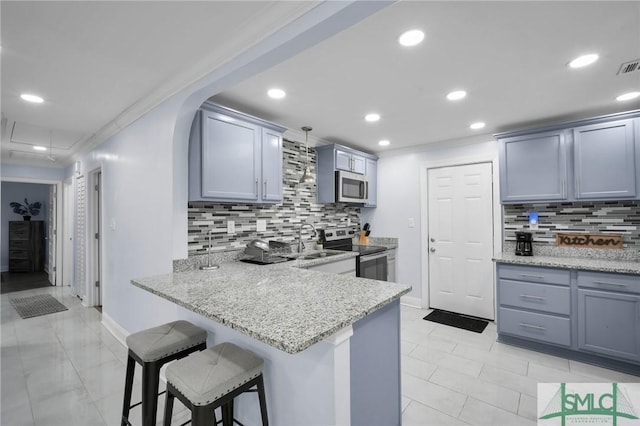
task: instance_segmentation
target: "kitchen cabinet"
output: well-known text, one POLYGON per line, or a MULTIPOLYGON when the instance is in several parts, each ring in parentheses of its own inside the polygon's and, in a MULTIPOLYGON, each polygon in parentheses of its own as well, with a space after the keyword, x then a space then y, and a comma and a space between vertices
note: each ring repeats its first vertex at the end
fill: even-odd
POLYGON ((640 116, 638 111, 549 126, 544 128, 527 130, 496 135, 499 142, 499 149, 501 200, 503 204, 513 203, 562 201, 636 199, 640 198, 640 116))
POLYGON ((616 274, 584 272, 580 271, 577 278, 578 290, 578 348, 584 351, 640 362, 640 281, 639 277, 616 274))
POLYGON ((332 273, 349 276, 356 277, 356 270, 355 257, 350 258, 336 261, 331 261, 317 265, 311 266, 306 269, 317 271, 332 273))
POLYGON ((43 270, 44 266, 44 244, 45 240, 44 225, 44 221, 9 221, 9 243, 8 248, 9 272, 38 272, 43 270))
POLYGON ((377 159, 366 158, 366 174, 368 182, 368 198, 366 203, 365 201, 364 207, 377 207, 377 159))
POLYGON ((391 282, 395 282, 396 280, 396 251, 395 249, 391 249, 386 252, 387 254, 387 261, 388 265, 387 272, 387 281, 391 282))
POLYGON ((612 199, 633 198, 637 196, 636 177, 636 150, 634 136, 634 121, 630 119, 578 127, 573 129, 574 150, 575 194, 575 199, 612 199))
POLYGON ((213 104, 205 103, 194 119, 191 131, 189 155, 189 201, 241 202, 250 203, 276 203, 282 201, 282 135, 286 128, 213 104))
MULTIPOLYGON (((368 181, 368 198, 377 204, 377 156, 336 144, 330 145, 316 146, 317 176, 317 203, 336 203, 336 171, 346 171, 366 176, 368 181)), ((365 203, 364 206, 375 207, 375 204, 365 203)))
POLYGON ((511 265, 498 265, 498 332, 522 338, 563 346, 571 346, 571 329, 570 278, 568 271, 549 268, 513 266, 511 265))
POLYGON ((500 140, 500 177, 501 199, 503 203, 530 201, 559 201, 567 199, 567 156, 566 135, 565 131, 555 131, 531 135, 519 136, 500 140))
POLYGON ((355 173, 362 174, 366 174, 366 161, 364 157, 355 153, 337 149, 335 151, 335 168, 339 170, 349 171, 355 173))
POLYGON ((498 328, 499 340, 582 360, 593 362, 613 368, 637 370, 640 359, 640 277, 636 275, 497 263, 498 328))

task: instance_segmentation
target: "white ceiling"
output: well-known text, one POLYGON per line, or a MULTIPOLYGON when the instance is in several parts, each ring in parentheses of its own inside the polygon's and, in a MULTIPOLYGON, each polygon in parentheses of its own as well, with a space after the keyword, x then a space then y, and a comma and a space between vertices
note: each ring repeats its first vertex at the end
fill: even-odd
POLYGON ((484 121, 488 126, 479 133, 490 134, 543 122, 579 118, 640 108, 640 100, 624 103, 614 101, 617 95, 631 91, 640 91, 640 71, 622 76, 616 75, 622 62, 640 58, 640 2, 457 2, 405 2, 397 3, 299 55, 215 97, 215 101, 259 115, 294 129, 307 125, 314 127, 313 136, 376 152, 476 135, 469 127, 472 122, 484 121), (425 41, 416 47, 404 48, 396 42, 402 31, 420 27, 426 34, 425 41), (584 69, 570 69, 565 64, 579 55, 594 52, 601 56, 596 63, 584 69), (272 101, 264 93, 270 86, 280 86, 289 94, 284 100, 272 101), (453 102, 446 100, 446 94, 456 88, 469 92, 464 100, 453 102), (363 120, 365 113, 378 112, 383 118, 373 125, 363 120), (389 139, 392 143, 387 149, 377 146, 379 139, 389 139))
MULTIPOLYGON (((640 90, 640 71, 618 77, 620 63, 640 58, 640 2, 482 2, 452 2, 402 1, 390 6, 358 24, 300 54, 214 97, 215 101, 282 124, 296 131, 305 124, 314 127, 311 137, 377 152, 475 135, 468 127, 472 121, 483 120, 488 126, 479 132, 487 134, 539 123, 640 108, 640 99, 622 104, 613 100, 621 93, 640 90), (413 48, 401 48, 396 41, 402 30, 419 27, 427 33, 424 43, 413 48), (577 70, 568 69, 565 63, 582 53, 597 52, 601 58, 592 66, 577 70), (287 90, 287 98, 276 102, 266 97, 267 88, 277 85, 287 90), (468 92, 467 98, 455 103, 445 100, 446 93, 460 87, 468 92), (364 123, 363 116, 374 110, 383 116, 377 124, 364 123), (378 139, 391 139, 391 147, 379 148, 378 139)), ((138 116, 231 57, 313 7, 318 2, 219 2, 19 2, 1 1, 2 68, 2 161, 63 165, 102 139, 97 137, 108 124, 128 125, 134 111, 138 116), (47 161, 47 154, 33 158, 31 144, 52 145, 56 162, 47 161), (17 97, 24 91, 39 93, 47 100, 41 105, 26 104, 17 97)))
POLYGON ((2 111, 2 161, 57 166, 68 164, 74 155, 101 141, 95 138, 109 124, 119 127, 126 125, 165 99, 282 26, 315 6, 318 2, 238 1, 123 1, 3 1, 1 5, 2 111), (23 92, 38 94, 46 100, 43 104, 28 104, 18 97, 23 92), (50 153, 38 154, 32 149, 33 145, 53 146, 54 163, 47 159, 50 153))

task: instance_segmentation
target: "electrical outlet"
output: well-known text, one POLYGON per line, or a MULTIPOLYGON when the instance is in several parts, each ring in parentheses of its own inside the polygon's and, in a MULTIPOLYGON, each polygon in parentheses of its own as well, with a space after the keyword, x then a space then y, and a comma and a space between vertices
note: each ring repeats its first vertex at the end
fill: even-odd
POLYGON ((256 224, 256 228, 257 232, 266 232, 266 220, 264 219, 257 219, 256 224))
POLYGON ((410 228, 414 228, 415 226, 415 222, 414 218, 408 218, 408 227, 410 228))
POLYGON ((232 220, 228 220, 227 223, 227 234, 234 234, 235 232, 235 222, 232 220))

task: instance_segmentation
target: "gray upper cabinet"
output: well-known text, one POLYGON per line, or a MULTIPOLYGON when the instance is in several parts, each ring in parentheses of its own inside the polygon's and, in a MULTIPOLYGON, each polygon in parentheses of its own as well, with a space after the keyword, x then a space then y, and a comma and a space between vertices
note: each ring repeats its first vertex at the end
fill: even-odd
POLYGON ((632 119, 615 121, 608 123, 596 124, 573 128, 574 150, 575 199, 610 199, 633 198, 637 196, 636 177, 636 150, 634 138, 634 123, 632 119))
POLYGON ((368 199, 364 206, 367 207, 377 207, 377 159, 366 158, 366 174, 368 182, 368 199))
POLYGON ((530 135, 507 138, 500 141, 500 171, 501 199, 503 203, 512 203, 530 201, 557 200, 565 200, 567 196, 567 163, 566 136, 564 131, 556 131, 530 135))
POLYGON ((377 202, 377 156, 337 144, 316 146, 317 164, 317 203, 336 203, 336 171, 345 171, 365 175, 368 182, 368 202, 363 206, 368 207, 375 207, 377 202))
POLYGON ((349 171, 355 173, 362 174, 366 174, 366 159, 362 156, 352 152, 336 149, 335 152, 335 168, 339 170, 349 171))
POLYGON ((284 128, 238 112, 215 105, 205 103, 194 119, 191 131, 189 155, 189 201, 201 200, 223 202, 274 203, 282 201, 282 135, 284 128))
POLYGON ((495 135, 499 142, 501 199, 502 203, 561 201, 635 199, 640 198, 640 112, 629 112, 550 126, 542 128, 495 135))

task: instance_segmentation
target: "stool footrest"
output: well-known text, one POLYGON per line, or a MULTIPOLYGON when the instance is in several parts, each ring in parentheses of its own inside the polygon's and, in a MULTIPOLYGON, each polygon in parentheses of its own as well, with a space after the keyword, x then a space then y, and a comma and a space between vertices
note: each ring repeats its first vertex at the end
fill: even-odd
MULTIPOLYGON (((142 404, 142 401, 138 402, 134 404, 129 407, 130 409, 138 406, 142 404)), ((166 389, 165 391, 163 391, 157 394, 158 396, 162 395, 166 393, 166 389)))

